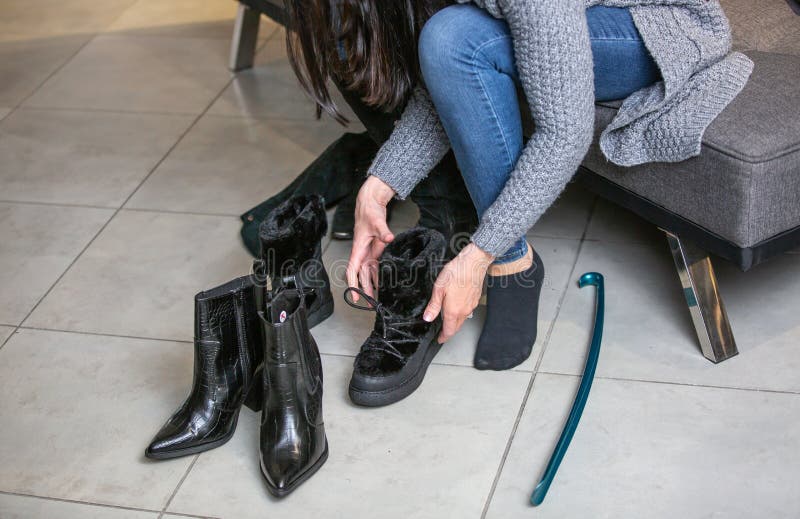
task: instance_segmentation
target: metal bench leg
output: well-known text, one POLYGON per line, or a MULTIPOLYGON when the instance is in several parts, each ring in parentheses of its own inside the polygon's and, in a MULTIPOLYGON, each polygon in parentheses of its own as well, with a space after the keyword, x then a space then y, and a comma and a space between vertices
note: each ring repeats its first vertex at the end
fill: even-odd
POLYGON ((229 61, 229 67, 233 72, 252 67, 254 61, 260 18, 260 13, 243 4, 239 4, 235 22, 229 61))
POLYGON ((665 231, 683 288, 685 296, 700 343, 703 355, 709 360, 715 363, 723 361, 738 354, 738 350, 722 300, 718 292, 717 280, 708 254, 694 245, 681 240, 677 235, 665 231))

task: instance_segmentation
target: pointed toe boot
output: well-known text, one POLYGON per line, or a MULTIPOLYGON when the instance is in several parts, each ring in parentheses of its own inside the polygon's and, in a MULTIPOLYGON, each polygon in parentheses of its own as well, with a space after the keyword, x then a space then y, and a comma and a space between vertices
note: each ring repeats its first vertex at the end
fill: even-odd
POLYGON ((211 290, 195 295, 195 353, 193 385, 189 396, 155 436, 144 454, 150 459, 168 459, 202 452, 224 444, 233 436, 241 406, 246 405, 256 411, 261 410, 263 353, 262 333, 255 301, 255 287, 249 277, 242 277, 211 290))
POLYGON ((442 267, 446 244, 444 237, 437 230, 416 228, 400 234, 388 245, 379 259, 378 274, 378 298, 374 299, 356 287, 345 290, 345 301, 352 306, 376 312, 374 329, 362 346, 355 360, 349 390, 350 399, 357 405, 376 407, 392 404, 412 394, 422 383, 428 367, 442 346, 436 341, 442 325, 439 317, 430 323, 423 320, 422 315, 429 301, 436 277, 442 267), (347 297, 349 292, 357 292, 368 306, 352 303, 347 297))
MULTIPOLYGON (((275 279, 293 279, 299 289, 303 289, 305 294, 308 324, 311 328, 323 321, 333 313, 334 305, 329 278, 322 261, 321 242, 327 231, 327 222, 323 198, 317 195, 298 195, 290 198, 270 212, 260 226, 259 235, 261 250, 259 259, 254 263, 254 271, 261 287, 260 301, 268 303, 272 289, 269 282, 275 279)), ((263 304, 258 310, 264 310, 263 304)))
POLYGON ((275 497, 282 497, 290 493, 314 474, 326 462, 328 451, 322 412, 322 372, 320 355, 316 344, 308 329, 306 311, 301 293, 293 289, 283 289, 276 293, 264 312, 260 313, 263 328, 265 365, 263 372, 264 401, 260 433, 260 467, 268 489, 275 497))

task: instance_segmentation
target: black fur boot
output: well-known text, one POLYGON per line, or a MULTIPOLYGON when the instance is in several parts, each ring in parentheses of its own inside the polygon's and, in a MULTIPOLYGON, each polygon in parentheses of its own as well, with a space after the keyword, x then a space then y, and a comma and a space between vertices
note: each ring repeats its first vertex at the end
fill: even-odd
POLYGON ((333 297, 330 288, 330 281, 322 261, 321 242, 327 231, 327 222, 323 198, 317 195, 300 195, 291 197, 268 214, 259 229, 260 257, 254 264, 254 272, 261 288, 259 292, 259 309, 263 309, 269 301, 272 282, 286 278, 290 278, 298 284, 298 289, 311 289, 306 299, 309 326, 314 327, 332 314, 334 307, 333 297))
POLYGON ((355 404, 367 406, 383 406, 399 401, 413 392, 421 383, 428 367, 441 346, 436 340, 441 327, 440 317, 430 324, 421 317, 429 301, 435 280, 443 264, 446 243, 441 234, 432 229, 415 228, 397 235, 384 251, 379 262, 379 284, 377 301, 366 295, 362 290, 352 287, 345 290, 345 301, 357 308, 372 310, 377 313, 373 331, 363 345, 355 360, 353 373, 349 387, 350 398, 355 404), (350 291, 357 292, 371 307, 364 307, 353 303, 346 297, 350 291))
POLYGON ((168 459, 202 452, 224 444, 234 435, 240 409, 243 404, 257 411, 261 410, 262 389, 261 372, 263 365, 262 337, 254 294, 255 288, 250 277, 246 276, 195 296, 195 349, 194 380, 190 395, 156 435, 144 454, 150 459, 168 459))
POLYGON ((260 433, 260 465, 268 490, 277 497, 285 496, 310 477, 325 463, 328 453, 322 410, 323 379, 320 354, 307 324, 303 292, 293 289, 278 289, 263 313, 259 312, 263 329, 265 366, 263 373, 264 402, 260 433))

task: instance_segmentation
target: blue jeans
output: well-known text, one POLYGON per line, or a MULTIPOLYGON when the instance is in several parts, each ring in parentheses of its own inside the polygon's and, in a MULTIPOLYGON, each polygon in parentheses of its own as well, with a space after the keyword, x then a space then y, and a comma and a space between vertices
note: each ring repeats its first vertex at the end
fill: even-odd
MULTIPOLYGON (((496 199, 506 183, 523 149, 522 119, 517 98, 518 76, 515 64, 511 35, 506 22, 492 17, 487 11, 472 5, 465 4, 450 6, 436 13, 424 26, 419 43, 420 66, 427 87, 449 139, 463 177, 478 214, 482 215, 496 199)), ((621 99, 661 79, 658 69, 647 51, 627 9, 597 6, 586 11, 594 62, 595 97, 599 101, 621 99)), ((498 264, 516 260, 528 253, 524 235, 509 250, 496 260, 498 264)))

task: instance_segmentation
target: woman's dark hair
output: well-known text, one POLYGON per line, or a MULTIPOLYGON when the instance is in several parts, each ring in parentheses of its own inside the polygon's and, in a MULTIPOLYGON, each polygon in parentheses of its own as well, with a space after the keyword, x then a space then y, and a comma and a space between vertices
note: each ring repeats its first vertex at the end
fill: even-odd
POLYGON ((417 52, 417 42, 421 26, 445 0, 285 0, 288 16, 286 39, 289 61, 302 86, 317 103, 317 117, 324 110, 342 124, 347 122, 332 101, 328 87, 328 80, 334 78, 345 88, 359 95, 366 104, 388 111, 394 110, 404 103, 420 76, 417 52))

